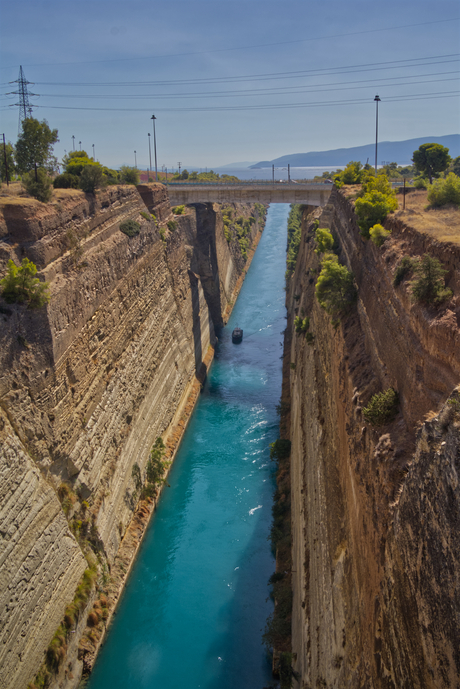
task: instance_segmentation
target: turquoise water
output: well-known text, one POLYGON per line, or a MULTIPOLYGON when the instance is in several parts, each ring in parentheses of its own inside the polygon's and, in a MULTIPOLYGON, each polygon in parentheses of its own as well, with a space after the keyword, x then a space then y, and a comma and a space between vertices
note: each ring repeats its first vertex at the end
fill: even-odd
POLYGON ((92 689, 261 689, 272 680, 270 661, 260 639, 272 607, 266 583, 275 566, 268 539, 270 529, 272 496, 274 491, 274 468, 269 458, 269 444, 278 436, 278 419, 275 408, 281 393, 281 331, 285 329, 284 286, 286 231, 289 206, 282 204, 269 207, 266 227, 227 327, 221 331, 215 359, 169 476, 170 487, 164 489, 158 508, 152 519, 88 686, 92 689), (231 343, 231 332, 236 323, 245 330, 241 345, 231 343))

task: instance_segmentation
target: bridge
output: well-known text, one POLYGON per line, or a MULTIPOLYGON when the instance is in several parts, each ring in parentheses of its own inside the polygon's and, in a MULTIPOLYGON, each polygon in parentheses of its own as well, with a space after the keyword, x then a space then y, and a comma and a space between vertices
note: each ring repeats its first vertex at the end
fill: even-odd
POLYGON ((333 185, 323 183, 267 182, 228 183, 168 183, 167 188, 171 204, 175 206, 184 204, 213 202, 220 203, 236 202, 243 203, 287 203, 306 204, 316 206, 324 206, 328 201, 333 185))

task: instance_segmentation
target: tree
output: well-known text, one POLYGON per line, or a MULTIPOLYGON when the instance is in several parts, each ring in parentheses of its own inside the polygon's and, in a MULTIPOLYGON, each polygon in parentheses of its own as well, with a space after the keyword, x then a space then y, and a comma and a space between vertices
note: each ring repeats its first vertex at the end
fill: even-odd
POLYGON ((39 308, 49 302, 49 283, 43 282, 36 278, 37 268, 35 264, 24 257, 19 267, 10 259, 8 262, 8 271, 5 277, 0 281, 3 297, 7 303, 27 303, 29 308, 39 308))
POLYGON ((72 152, 62 159, 65 166, 65 172, 75 175, 80 176, 85 166, 94 162, 88 156, 86 152, 82 150, 83 151, 78 151, 72 152))
POLYGON ((28 118, 23 121, 22 127, 22 131, 16 143, 16 160, 18 169, 21 173, 28 172, 36 167, 47 167, 52 161, 52 147, 58 140, 58 133, 57 129, 51 130, 46 120, 40 122, 34 118, 28 118))
POLYGON ((104 179, 102 167, 98 162, 90 162, 84 166, 80 176, 80 188, 87 193, 94 193, 95 189, 101 186, 104 179))
POLYGON ((316 295, 320 304, 328 313, 334 317, 339 316, 347 311, 354 302, 356 297, 356 289, 354 285, 354 275, 344 266, 339 264, 337 256, 333 254, 327 254, 322 262, 322 269, 317 281, 316 288, 316 295))
POLYGON ((455 174, 460 177, 460 156, 459 156, 452 160, 451 168, 454 173, 455 174))
POLYGON ((6 180, 5 153, 6 153, 6 159, 8 171, 8 180, 11 181, 14 175, 15 168, 14 151, 14 147, 9 141, 6 145, 4 151, 3 145, 1 145, 0 156, 0 179, 2 182, 6 180))
POLYGON ((370 228, 379 223, 380 224, 384 221, 388 213, 396 209, 398 205, 395 194, 390 196, 380 191, 374 190, 367 193, 362 197, 356 199, 355 205, 355 209, 362 236, 369 238, 369 232, 370 228))
POLYGON ((334 243, 334 239, 330 231, 326 228, 317 228, 315 232, 316 248, 314 252, 318 254, 325 253, 332 251, 334 243))
POLYGON ((363 174, 363 167, 360 161, 350 161, 345 168, 345 169, 339 172, 334 175, 334 182, 337 187, 340 187, 344 185, 348 185, 357 184, 361 183, 363 174))
POLYGON ((433 143, 425 143, 420 146, 418 150, 414 151, 412 159, 417 169, 422 173, 428 175, 430 184, 432 183, 433 177, 436 177, 441 172, 447 169, 452 158, 449 155, 449 149, 439 144, 433 143))
POLYGON ((444 280, 444 276, 448 271, 443 268, 441 263, 438 259, 427 254, 425 254, 420 262, 413 264, 412 268, 417 277, 411 283, 413 299, 422 303, 431 304, 437 304, 444 301, 452 296, 452 291, 445 288, 444 280))

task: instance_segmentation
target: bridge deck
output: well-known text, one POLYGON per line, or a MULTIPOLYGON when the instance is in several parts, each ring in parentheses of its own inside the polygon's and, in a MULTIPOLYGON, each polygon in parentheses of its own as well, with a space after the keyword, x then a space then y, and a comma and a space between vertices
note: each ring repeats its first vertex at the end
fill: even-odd
POLYGON ((215 202, 222 203, 229 202, 252 203, 258 202, 263 203, 302 203, 317 206, 324 206, 328 201, 333 185, 304 183, 258 183, 240 183, 224 184, 218 183, 200 184, 187 183, 181 184, 175 183, 167 185, 171 205, 187 204, 201 202, 215 202))

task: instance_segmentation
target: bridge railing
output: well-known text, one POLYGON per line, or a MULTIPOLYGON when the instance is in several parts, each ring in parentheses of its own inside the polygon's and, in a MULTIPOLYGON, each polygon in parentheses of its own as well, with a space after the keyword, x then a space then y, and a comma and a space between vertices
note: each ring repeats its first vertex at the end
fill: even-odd
POLYGON ((314 180, 307 180, 300 182, 283 180, 281 181, 276 179, 274 183, 272 180, 251 180, 234 182, 234 181, 223 182, 211 181, 207 182, 167 181, 161 180, 161 183, 166 186, 189 187, 203 187, 214 186, 219 187, 236 186, 270 186, 303 185, 308 184, 328 188, 332 188, 332 184, 326 182, 314 180))

